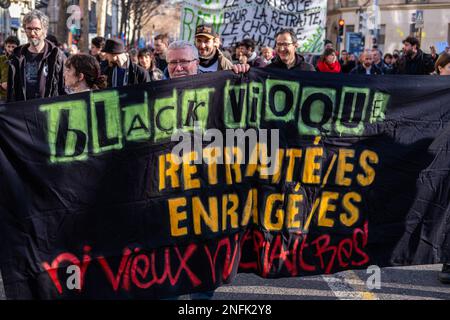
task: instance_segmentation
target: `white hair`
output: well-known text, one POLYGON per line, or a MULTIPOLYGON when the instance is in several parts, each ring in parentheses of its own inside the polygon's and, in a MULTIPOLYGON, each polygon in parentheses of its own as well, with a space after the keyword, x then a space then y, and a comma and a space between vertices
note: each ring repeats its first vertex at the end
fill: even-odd
POLYGON ((172 42, 168 47, 168 50, 189 49, 190 49, 194 59, 198 60, 199 58, 198 51, 194 44, 191 43, 185 40, 180 40, 172 42))

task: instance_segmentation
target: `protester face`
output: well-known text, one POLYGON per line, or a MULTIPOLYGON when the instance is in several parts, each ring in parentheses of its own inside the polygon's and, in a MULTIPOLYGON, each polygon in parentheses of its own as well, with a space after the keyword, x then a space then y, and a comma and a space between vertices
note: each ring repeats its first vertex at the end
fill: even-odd
POLYGON ((410 43, 406 42, 405 42, 403 47, 403 51, 405 55, 410 56, 411 56, 415 53, 417 49, 416 50, 416 46, 412 46, 410 43))
POLYGON ((392 60, 394 59, 390 57, 385 57, 384 62, 388 65, 390 65, 394 62, 392 60))
POLYGON ((77 77, 75 69, 73 66, 65 67, 64 67, 64 72, 63 72, 65 84, 68 88, 73 90, 74 89, 78 87, 80 83, 84 79, 84 75, 80 73, 77 77))
POLYGON ((443 67, 439 66, 438 69, 439 67, 439 74, 445 76, 450 76, 450 63, 449 63, 443 67))
POLYGON ((198 50, 200 57, 207 58, 207 57, 211 57, 215 52, 214 39, 203 36, 199 36, 195 38, 195 44, 198 50))
POLYGON ((346 61, 348 58, 348 52, 343 51, 342 53, 341 51, 341 57, 343 61, 346 61))
POLYGON ((262 56, 267 60, 271 60, 273 57, 273 52, 270 48, 266 48, 262 50, 262 56))
POLYGON ((333 44, 331 43, 327 43, 325 46, 325 50, 328 49, 333 49, 333 44))
POLYGON ((363 65, 367 68, 369 68, 373 63, 373 58, 372 54, 366 53, 363 56, 362 61, 363 65))
POLYGON ((246 56, 250 56, 251 54, 250 50, 246 49, 248 48, 244 46, 240 46, 239 49, 239 50, 241 54, 246 56))
POLYGON ((5 49, 6 53, 8 56, 12 54, 14 50, 17 46, 15 43, 8 43, 5 45, 5 49))
POLYGON ((43 43, 46 37, 46 31, 43 27, 40 20, 38 19, 33 19, 31 22, 25 25, 25 30, 28 41, 32 46, 37 47, 43 43))
POLYGON ((168 50, 166 58, 168 63, 168 69, 169 75, 171 79, 183 77, 191 75, 196 75, 198 72, 198 60, 195 60, 193 54, 189 48, 182 49, 176 49, 168 50))
POLYGON ((139 65, 146 69, 150 69, 152 60, 150 56, 148 55, 143 55, 138 58, 139 60, 139 65))
POLYGON ((290 64, 295 58, 296 45, 297 44, 293 43, 291 35, 288 33, 284 33, 277 36, 276 41, 276 51, 282 62, 286 64, 290 64))
POLYGON ((119 54, 116 54, 106 53, 105 56, 110 66, 120 66, 124 64, 127 59, 127 55, 123 53, 119 54))
POLYGON ((155 52, 157 55, 161 55, 164 54, 167 49, 167 47, 165 43, 160 39, 156 40, 155 41, 155 52))
POLYGON ((349 57, 349 61, 356 61, 356 58, 355 54, 350 54, 349 57))
POLYGON ((137 64, 138 64, 139 60, 137 55, 130 55, 131 62, 137 64))
POLYGON ((372 50, 372 53, 373 59, 376 64, 380 62, 381 60, 381 56, 378 50, 372 50))
POLYGON ((241 50, 239 46, 235 48, 235 53, 236 57, 239 57, 241 54, 241 50))
POLYGON ((334 53, 332 54, 331 54, 325 57, 325 62, 328 64, 333 64, 336 60, 336 54, 334 53))
POLYGON ((100 54, 101 50, 102 49, 95 46, 96 45, 91 45, 90 52, 91 50, 91 55, 94 56, 96 56, 100 54))

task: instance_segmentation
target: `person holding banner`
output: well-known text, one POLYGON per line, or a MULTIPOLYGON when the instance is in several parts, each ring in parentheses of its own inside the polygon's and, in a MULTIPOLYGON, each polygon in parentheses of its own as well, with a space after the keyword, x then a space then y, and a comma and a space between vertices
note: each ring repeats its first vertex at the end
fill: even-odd
POLYGON ((94 56, 82 53, 70 56, 65 63, 64 76, 65 83, 69 93, 75 93, 106 88, 106 76, 101 75, 101 70, 100 65, 94 56))
POLYGON ((298 42, 297 37, 295 33, 292 29, 281 29, 275 36, 276 48, 275 48, 277 55, 273 60, 266 68, 284 69, 299 71, 315 71, 315 68, 310 64, 304 61, 304 58, 296 52, 298 46, 298 42))
POLYGON ((217 48, 215 40, 216 35, 211 25, 200 25, 196 28, 195 39, 195 45, 198 50, 199 58, 199 71, 202 73, 206 73, 219 71, 224 70, 231 70, 233 66, 233 63, 225 57, 221 51, 217 48))
MULTIPOLYGON (((183 40, 179 40, 171 43, 167 51, 166 58, 167 56, 169 78, 172 79, 195 75, 202 73, 199 66, 199 53, 196 47, 189 42, 183 40)), ((244 73, 249 71, 250 67, 248 64, 237 64, 231 66, 231 70, 236 73, 244 73)))

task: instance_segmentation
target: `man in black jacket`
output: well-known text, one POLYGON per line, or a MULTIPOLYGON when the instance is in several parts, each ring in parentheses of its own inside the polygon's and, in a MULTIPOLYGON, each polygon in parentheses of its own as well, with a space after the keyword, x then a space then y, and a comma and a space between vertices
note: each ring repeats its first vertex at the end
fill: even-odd
POLYGON ((351 70, 350 74, 355 74, 374 75, 382 75, 383 71, 374 64, 373 56, 371 52, 367 51, 364 51, 360 56, 360 64, 353 69, 351 70))
POLYGON ((66 94, 64 84, 63 70, 66 58, 63 52, 53 44, 45 39, 47 35, 49 20, 47 16, 38 10, 33 10, 25 15, 23 19, 23 24, 29 43, 16 48, 10 59, 8 75, 7 102, 20 101, 46 97, 53 97, 66 94))
POLYGON ((394 72, 398 74, 419 75, 428 75, 434 71, 434 64, 438 57, 434 51, 432 55, 424 53, 420 48, 420 44, 417 38, 411 36, 406 38, 403 42, 404 45, 403 50, 404 53, 397 66, 394 72))
POLYGON ((148 71, 136 64, 132 62, 125 50, 123 41, 119 39, 108 39, 106 42, 102 52, 104 52, 109 64, 108 68, 106 70, 107 82, 107 86, 111 88, 143 83, 150 82, 150 77, 148 71))
POLYGON ((295 32, 291 29, 281 29, 275 36, 276 44, 276 49, 277 55, 272 61, 266 68, 285 69, 300 71, 315 71, 315 68, 310 64, 304 61, 304 58, 296 52, 298 46, 297 39, 295 32))

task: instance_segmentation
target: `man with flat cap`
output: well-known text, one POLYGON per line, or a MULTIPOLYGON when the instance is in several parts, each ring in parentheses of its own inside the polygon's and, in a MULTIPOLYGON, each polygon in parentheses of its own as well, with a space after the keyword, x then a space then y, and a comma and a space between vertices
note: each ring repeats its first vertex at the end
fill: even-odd
POLYGON ((216 34, 211 25, 200 25, 196 27, 195 40, 195 45, 198 51, 199 55, 199 69, 200 73, 206 73, 219 71, 224 70, 231 70, 234 64, 223 55, 223 54, 218 48, 215 41, 216 34))
POLYGON ((150 78, 149 73, 143 68, 132 62, 125 50, 123 41, 119 39, 114 38, 106 40, 104 47, 102 51, 105 53, 105 57, 109 65, 106 70, 107 82, 107 87, 112 88, 149 82, 150 78))

